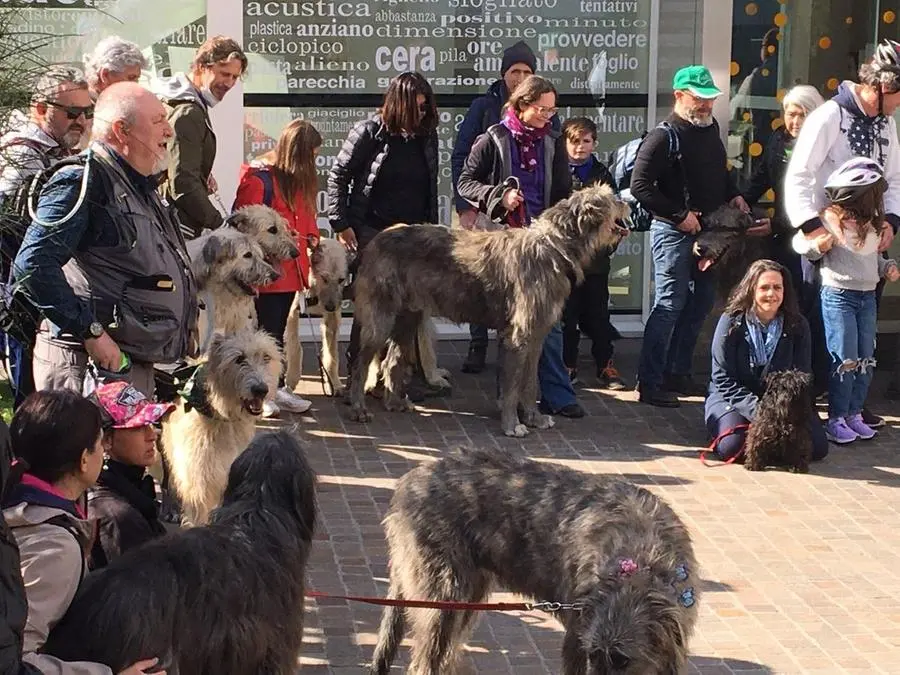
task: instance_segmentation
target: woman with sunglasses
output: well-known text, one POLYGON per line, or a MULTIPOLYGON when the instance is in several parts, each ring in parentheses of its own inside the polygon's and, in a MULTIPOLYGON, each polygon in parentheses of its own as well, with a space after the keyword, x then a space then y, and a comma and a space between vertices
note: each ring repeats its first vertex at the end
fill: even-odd
MULTIPOLYGON (((357 270, 366 246, 381 230, 398 223, 438 223, 437 180, 438 166, 437 113, 433 91, 425 77, 418 72, 403 72, 390 82, 381 108, 372 116, 352 128, 328 176, 329 223, 337 237, 356 258, 351 267, 351 273, 357 270)), ((348 368, 352 368, 359 348, 359 326, 354 319, 347 356, 348 368)), ((411 400, 421 399, 419 387, 410 387, 408 394, 411 400)))
MULTIPOLYGON (((511 95, 500 123, 492 126, 474 144, 462 170, 457 188, 460 196, 494 220, 510 227, 526 227, 547 208, 568 196, 572 188, 565 139, 560 133, 552 131, 550 121, 555 114, 557 93, 553 84, 543 77, 532 75, 521 82, 511 95)), ((544 341, 538 372, 541 394, 540 408, 543 413, 574 418, 584 417, 584 411, 578 402, 563 360, 561 327, 557 324, 544 341)))

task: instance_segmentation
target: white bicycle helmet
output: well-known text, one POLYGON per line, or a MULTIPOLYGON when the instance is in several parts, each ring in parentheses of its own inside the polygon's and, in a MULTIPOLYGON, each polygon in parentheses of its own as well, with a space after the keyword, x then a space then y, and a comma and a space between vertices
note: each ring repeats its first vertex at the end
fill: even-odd
POLYGON ((892 72, 900 76, 900 43, 894 41, 889 39, 885 39, 876 46, 872 61, 872 64, 875 68, 877 72, 892 72))
POLYGON ((830 174, 824 186, 827 196, 832 203, 841 203, 854 200, 873 186, 884 180, 882 167, 874 160, 864 157, 855 157, 848 160, 837 169, 830 174))

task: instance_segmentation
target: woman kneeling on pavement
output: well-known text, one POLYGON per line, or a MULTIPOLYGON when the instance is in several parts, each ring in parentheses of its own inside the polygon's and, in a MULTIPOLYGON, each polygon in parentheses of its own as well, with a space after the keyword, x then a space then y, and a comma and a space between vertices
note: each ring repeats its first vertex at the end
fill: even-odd
MULTIPOLYGON (((714 440, 713 449, 723 461, 737 456, 743 449, 748 424, 754 420, 757 405, 764 392, 764 378, 769 373, 796 369, 809 373, 811 369, 811 349, 809 325, 800 313, 790 275, 784 266, 771 260, 760 260, 753 263, 730 297, 725 310, 717 325, 712 343, 712 374, 705 406, 705 417, 710 438, 714 440)), ((828 445, 822 424, 812 407, 809 418, 813 443, 812 460, 821 460, 827 455, 828 445)))
MULTIPOLYGON (((19 546, 21 573, 26 589, 28 612, 24 635, 23 661, 38 668, 40 672, 58 675, 111 675, 111 669, 105 665, 87 662, 64 662, 47 654, 39 653, 52 629, 67 611, 87 570, 85 548, 91 543, 92 527, 86 517, 83 501, 86 490, 96 482, 103 464, 102 425, 100 409, 76 392, 64 389, 39 391, 30 395, 15 413, 10 426, 11 445, 15 460, 12 477, 3 501, 3 514, 19 546)), ((153 658, 129 666, 119 675, 138 675, 154 668, 159 659, 153 658)))

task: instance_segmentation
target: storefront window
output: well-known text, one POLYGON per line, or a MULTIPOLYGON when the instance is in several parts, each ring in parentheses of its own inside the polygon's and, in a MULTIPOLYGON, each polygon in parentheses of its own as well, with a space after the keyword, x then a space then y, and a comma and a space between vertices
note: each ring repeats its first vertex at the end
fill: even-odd
POLYGON ((43 45, 39 54, 49 63, 68 63, 81 67, 83 55, 91 50, 104 37, 116 35, 136 43, 143 49, 151 64, 149 75, 168 75, 175 71, 187 69, 195 50, 206 38, 206 0, 155 0, 149 3, 144 0, 108 0, 101 3, 93 0, 54 0, 35 4, 29 0, 14 1, 4 11, 11 9, 16 12, 17 29, 30 34, 43 45), (45 41, 42 36, 56 36, 45 41))
MULTIPOLYGON (((589 116, 600 129, 596 152, 605 161, 622 144, 644 132, 654 92, 649 91, 655 74, 664 92, 676 68, 695 59, 701 39, 696 33, 701 2, 694 0, 660 3, 654 0, 476 0, 262 2, 244 0, 244 38, 251 64, 245 86, 249 106, 246 110, 245 158, 253 159, 272 147, 285 123, 301 115, 317 126, 324 140, 319 159, 320 190, 318 203, 320 228, 327 233, 325 177, 352 125, 374 112, 391 78, 406 70, 418 70, 430 80, 440 108, 439 219, 445 225, 455 220, 449 162, 457 132, 469 104, 499 77, 503 50, 522 39, 537 53, 538 73, 550 78, 560 93, 560 117, 589 116), (654 60, 651 44, 660 35, 669 48, 654 60)), ((625 240, 614 258, 610 284, 614 312, 640 312, 643 283, 644 235, 634 235, 625 240)))

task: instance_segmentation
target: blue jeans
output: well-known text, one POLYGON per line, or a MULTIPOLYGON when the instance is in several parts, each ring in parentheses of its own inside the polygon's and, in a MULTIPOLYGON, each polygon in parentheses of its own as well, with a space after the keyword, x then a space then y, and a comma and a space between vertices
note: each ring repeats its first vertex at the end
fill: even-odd
POLYGON ((820 262, 813 262, 801 256, 802 285, 799 290, 800 309, 806 318, 810 327, 812 371, 814 380, 814 391, 817 395, 827 390, 830 377, 830 360, 826 343, 821 307, 821 285, 820 262))
POLYGON ((538 366, 538 376, 541 404, 554 412, 577 402, 576 396, 563 360, 563 336, 560 324, 556 323, 544 340, 538 366))
POLYGON ((691 375, 694 350, 705 319, 714 305, 715 289, 710 274, 699 272, 692 249, 696 237, 677 230, 673 225, 654 220, 650 232, 655 279, 655 293, 654 304, 644 330, 638 375, 641 389, 652 390, 661 387, 665 375, 691 375))
POLYGON ((875 364, 874 355, 876 336, 876 291, 855 291, 823 286, 821 290, 821 307, 826 343, 830 358, 829 401, 829 419, 852 416, 862 411, 871 381, 875 364))

